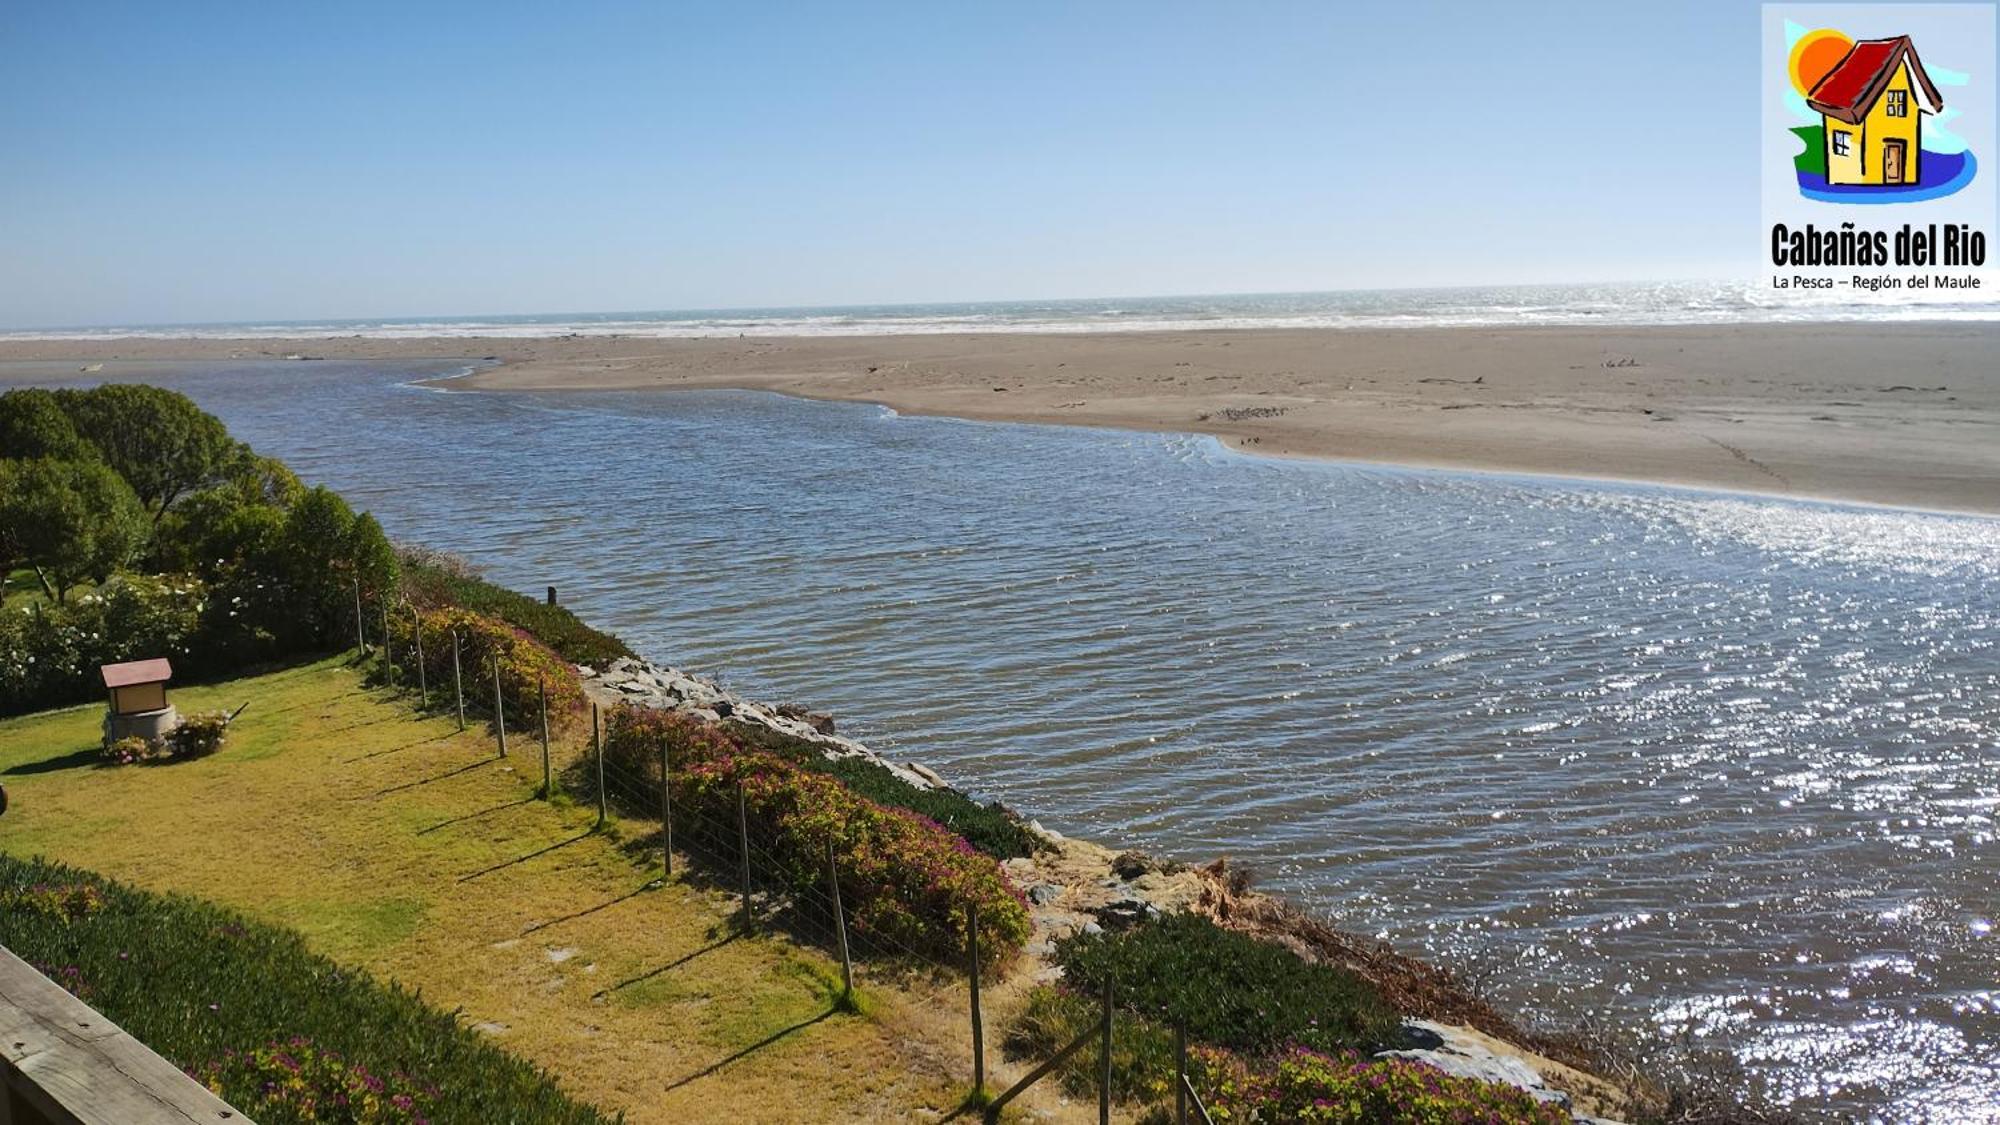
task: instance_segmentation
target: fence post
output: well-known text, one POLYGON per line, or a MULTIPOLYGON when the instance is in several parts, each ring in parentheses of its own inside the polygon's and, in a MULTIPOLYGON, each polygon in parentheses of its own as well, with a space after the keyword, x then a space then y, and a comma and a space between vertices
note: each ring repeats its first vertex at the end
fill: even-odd
POLYGON ((670 878, 673 872, 672 816, 669 749, 666 740, 662 738, 659 749, 659 760, 661 776, 661 790, 660 795, 663 826, 663 860, 665 877, 670 878))
POLYGON ((463 732, 466 726, 462 679, 460 644, 460 637, 455 628, 452 632, 453 650, 453 673, 456 713, 459 731, 463 732))
POLYGON ((742 783, 739 778, 736 788, 736 801, 738 817, 741 890, 741 906, 744 928, 754 934, 755 926, 751 906, 751 870, 747 829, 747 815, 742 783))
POLYGON ((1188 1087, 1185 1027, 1184 1022, 1177 1020, 1174 1027, 1174 1047, 1176 1059, 1176 1073, 1175 1090, 1176 1098, 1175 1119, 1176 1125, 1187 1125, 1187 1107, 1186 1096, 1188 1087))
POLYGON ((974 1070, 974 1098, 982 1098, 985 1093, 985 1070, 983 1046, 983 1025, 980 995, 980 957, 977 905, 969 902, 966 908, 969 961, 970 1009, 974 1070))
POLYGON ((1112 1039, 1113 995, 1111 977, 1107 971, 1103 992, 1102 1023, 1100 1053, 1099 1096, 1099 1125, 1110 1125, 1110 1093, 1112 1066, 1112 1039))
POLYGON ((365 638, 363 609, 358 574, 353 581, 354 605, 357 640, 357 647, 360 657, 365 658, 368 652, 368 647, 365 638))
POLYGON ((607 798, 605 782, 604 751, 599 715, 599 704, 592 702, 592 732, 596 761, 596 781, 598 814, 596 827, 602 829, 607 821, 607 798))
POLYGON ((395 678, 395 667, 393 661, 393 647, 390 629, 390 615, 386 598, 385 598, 382 611, 383 651, 385 670, 385 682, 393 688, 395 678))
POLYGON ((422 622, 420 612, 413 608, 413 633, 415 645, 415 657, 420 697, 419 710, 427 709, 428 703, 427 675, 422 644, 422 622))
POLYGON ((840 893, 833 840, 829 838, 827 845, 828 876, 838 950, 842 966, 843 990, 840 1006, 852 1011, 853 1005, 852 971, 850 954, 844 919, 844 910, 840 893))
POLYGON ((552 799, 552 781, 550 751, 550 736, 548 718, 546 692, 546 677, 541 675, 538 679, 538 698, 540 717, 542 760, 544 771, 544 781, 542 789, 542 796, 544 800, 552 799))
POLYGON ((495 707, 495 720, 498 738, 499 755, 504 759, 507 755, 506 732, 499 659, 496 651, 492 658, 492 667, 495 707))

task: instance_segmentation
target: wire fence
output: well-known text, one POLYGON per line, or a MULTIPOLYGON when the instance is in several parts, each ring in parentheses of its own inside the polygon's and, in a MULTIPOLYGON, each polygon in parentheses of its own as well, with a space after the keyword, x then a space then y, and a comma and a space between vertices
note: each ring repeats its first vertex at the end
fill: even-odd
MULTIPOLYGON (((841 966, 841 990, 832 1003, 836 1011, 856 1011, 855 989, 872 983, 895 991, 908 1002, 934 1012, 961 1005, 971 1059, 971 1084, 959 1113, 991 1121, 1038 1082, 1095 1046, 1094 1089, 1100 1123, 1109 1122, 1113 1098, 1111 1066, 1117 1007, 1107 984, 1091 1027, 1045 1058, 1007 1060, 1029 1068, 998 1093, 988 1090, 989 1049, 985 1035, 977 905, 964 903, 966 945, 948 957, 856 922, 843 895, 841 858, 829 843, 821 879, 802 881, 800 857, 781 854, 768 826, 748 813, 739 782, 733 817, 674 798, 672 761, 663 747, 657 777, 648 777, 605 753, 605 730, 599 705, 590 704, 590 725, 580 752, 557 745, 544 686, 533 714, 508 714, 497 668, 471 669, 460 659, 459 637, 432 637, 428 643, 453 651, 451 684, 431 683, 421 653, 425 641, 419 615, 405 663, 399 666, 391 615, 408 607, 383 606, 380 615, 380 645, 372 649, 357 593, 357 637, 364 665, 372 655, 380 684, 398 692, 414 690, 419 711, 455 716, 462 731, 468 714, 491 716, 497 755, 531 753, 540 759, 543 781, 535 796, 547 800, 561 794, 594 804, 598 829, 618 818, 660 823, 660 831, 645 841, 660 863, 663 877, 730 894, 736 901, 734 925, 743 934, 777 933, 830 954, 841 966), (481 705, 490 690, 491 708, 481 705)), ((1176 1123, 1211 1121, 1189 1074, 1185 1037, 1176 1030, 1174 1089, 1176 1123)))

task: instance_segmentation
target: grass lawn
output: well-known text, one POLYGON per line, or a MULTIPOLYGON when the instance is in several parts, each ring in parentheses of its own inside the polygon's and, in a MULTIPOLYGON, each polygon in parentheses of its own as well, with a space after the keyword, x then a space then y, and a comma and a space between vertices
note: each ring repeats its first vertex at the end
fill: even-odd
POLYGON ((169 765, 102 768, 96 764, 100 704, 0 721, 0 776, 13 805, 0 821, 0 852, 49 857, 151 889, 199 896, 303 933, 314 951, 416 988, 511 1050, 551 1070, 566 1093, 639 1122, 904 1120, 950 1109, 962 1094, 955 1052, 918 1048, 912 1030, 929 1020, 919 999, 886 988, 869 995, 869 1016, 832 1015, 839 969, 821 953, 777 937, 731 937, 728 896, 678 881, 661 884, 655 850, 590 831, 595 811, 532 799, 541 774, 534 740, 510 737, 513 758, 502 761, 480 728, 460 734, 451 718, 420 717, 337 660, 173 693, 182 712, 248 705, 218 755, 169 765))

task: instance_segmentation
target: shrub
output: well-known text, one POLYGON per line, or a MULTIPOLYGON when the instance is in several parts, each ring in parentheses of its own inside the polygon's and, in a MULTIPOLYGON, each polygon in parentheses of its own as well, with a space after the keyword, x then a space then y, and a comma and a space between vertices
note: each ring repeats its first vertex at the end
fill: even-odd
POLYGON ((402 552, 402 589, 404 596, 421 609, 455 607, 499 619, 529 633, 572 664, 601 667, 618 658, 635 655, 619 638, 588 626, 566 607, 554 606, 484 580, 461 561, 436 552, 406 548, 402 552))
POLYGON ((105 742, 101 752, 102 761, 107 765, 134 765, 154 759, 163 753, 163 746, 151 740, 135 735, 105 742))
POLYGON ((1379 1122, 1417 1122, 1426 1125, 1570 1125, 1569 1111, 1539 1101, 1519 1088, 1449 1075, 1434 1067, 1416 1061, 1329 1055, 1297 1047, 1259 1065, 1213 1049, 1190 1049, 1190 1078, 1216 1122, 1284 1122, 1305 1125, 1374 1125, 1379 1122))
POLYGON ((158 656, 172 656, 181 672, 199 671, 203 666, 203 615, 209 604, 203 584, 191 578, 119 575, 93 592, 81 594, 62 605, 31 604, 0 614, 0 714, 13 714, 102 698, 103 687, 95 672, 101 664, 158 656))
MULTIPOLYGON (((1113 1020, 1111 1087, 1114 1100, 1149 1103, 1172 1097, 1175 1070, 1174 1044, 1171 1031, 1151 1021, 1122 1016, 1113 1020)), ((1099 1025, 1101 1001, 1057 987, 1039 986, 1030 992, 1023 1010, 1008 1030, 1004 1045, 1011 1056, 1024 1059, 1046 1059, 1099 1025)), ((1073 1054, 1057 1071, 1063 1087, 1069 1094, 1081 1098, 1093 1095, 1099 1080, 1101 1066, 1096 1048, 1088 1047, 1073 1054)))
POLYGON ((193 714, 182 718, 180 722, 165 738, 168 756, 178 759, 206 756, 220 749, 225 739, 229 716, 220 710, 193 714))
POLYGON ((541 690, 545 684, 551 727, 562 727, 586 705, 582 682, 574 667, 526 632, 497 619, 459 608, 397 612, 390 616, 397 676, 413 680, 419 630, 428 684, 448 690, 453 674, 453 636, 458 637, 460 667, 468 710, 491 714, 494 663, 497 658, 502 700, 509 729, 535 729, 541 720, 541 690))
POLYGON ((983 805, 953 789, 924 789, 908 783, 878 763, 859 757, 828 759, 814 743, 750 724, 734 724, 731 729, 742 741, 777 752, 807 768, 835 776, 854 791, 881 804, 907 809, 934 821, 970 842, 976 849, 1001 860, 1031 855, 1047 846, 1008 809, 996 802, 983 805))
POLYGON ((1324 1049, 1373 1049, 1391 1040, 1399 1016, 1366 981, 1342 968, 1306 962, 1282 947, 1222 928, 1200 915, 1178 912, 1119 934, 1080 934, 1058 941, 1054 959, 1065 971, 1066 980, 1087 995, 1095 995, 1109 978, 1120 1006, 1154 1019, 1183 1024, 1191 1038, 1219 1046, 1263 1052, 1294 1044, 1324 1049))
POLYGON ((245 1051, 231 1048, 196 1072, 195 1077, 219 1095, 230 1089, 255 1091, 250 1098, 232 1104, 254 1117, 350 1122, 354 1125, 422 1125, 438 1091, 399 1072, 382 1077, 301 1035, 245 1051))
POLYGON ((711 829, 718 855, 733 856, 737 785, 741 783, 754 845, 766 851, 766 868, 794 891, 815 894, 824 891, 828 843, 834 847, 842 897, 856 935, 876 939, 889 951, 905 951, 934 959, 960 961, 966 948, 965 909, 974 904, 981 920, 981 958, 998 963, 1017 952, 1031 931, 1026 904, 997 863, 936 823, 906 810, 889 808, 856 794, 833 776, 809 770, 782 756, 745 747, 728 729, 683 714, 625 705, 611 711, 606 742, 607 771, 632 778, 649 792, 637 809, 651 814, 658 786, 658 747, 666 744, 673 759, 675 812, 711 829))
POLYGON ((564 1125, 605 1122, 607 1118, 566 1098, 546 1075, 399 986, 385 985, 309 951, 300 936, 194 900, 149 894, 71 868, 0 855, 0 942, 30 962, 60 966, 89 983, 94 1007, 171 1062, 218 1085, 220 1095, 266 1125, 318 1122, 399 1121, 405 1118, 355 1116, 325 1101, 311 1108, 272 1094, 264 1085, 285 1065, 267 1052, 300 1036, 312 1043, 312 1059, 294 1054, 316 1089, 343 1088, 344 1077, 377 1076, 391 1093, 423 1094, 416 1111, 435 1123, 531 1122, 564 1125))

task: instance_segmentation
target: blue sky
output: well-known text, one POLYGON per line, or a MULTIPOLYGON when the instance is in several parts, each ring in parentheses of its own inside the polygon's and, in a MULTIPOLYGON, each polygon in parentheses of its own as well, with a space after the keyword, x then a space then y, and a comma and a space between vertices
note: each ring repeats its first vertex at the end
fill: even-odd
POLYGON ((1757 242, 1758 5, 1748 4, 1131 3, 512 4, 7 4, 0 22, 0 326, 872 303, 1738 275, 1752 268, 1757 242))

